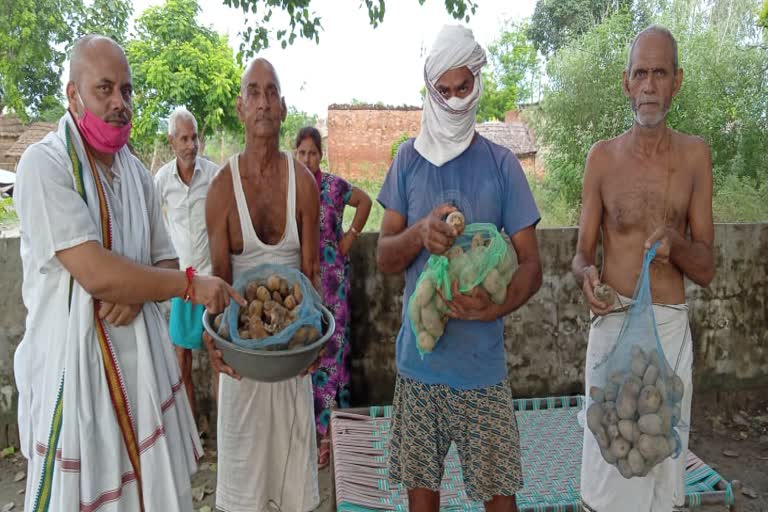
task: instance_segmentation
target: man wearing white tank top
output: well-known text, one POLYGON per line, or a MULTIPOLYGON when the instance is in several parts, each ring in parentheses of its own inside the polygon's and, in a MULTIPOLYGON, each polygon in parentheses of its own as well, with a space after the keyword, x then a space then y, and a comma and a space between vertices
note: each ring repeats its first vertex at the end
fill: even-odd
MULTIPOLYGON (((319 199, 314 178, 304 165, 279 150, 279 131, 287 111, 277 75, 272 65, 264 59, 256 59, 249 64, 241 78, 241 92, 237 100, 237 112, 246 129, 245 151, 233 156, 211 183, 206 204, 206 217, 213 274, 231 283, 244 271, 262 263, 279 264, 299 269, 315 283, 318 275, 319 199)), ((213 367, 220 372, 218 406, 218 475, 216 506, 221 512, 308 512, 319 505, 311 376, 305 375, 275 383, 266 383, 242 378, 224 363, 209 337, 205 341, 213 367)))

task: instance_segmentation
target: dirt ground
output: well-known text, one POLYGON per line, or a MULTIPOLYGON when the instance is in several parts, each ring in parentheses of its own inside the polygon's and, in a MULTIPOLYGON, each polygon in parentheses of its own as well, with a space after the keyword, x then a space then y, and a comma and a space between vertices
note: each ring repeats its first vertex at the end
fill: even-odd
MULTIPOLYGON (((748 406, 726 414, 719 414, 705 408, 695 410, 690 443, 692 451, 727 479, 741 481, 744 485, 739 497, 744 512, 768 512, 768 396, 757 405, 748 406)), ((0 512, 19 511, 23 509, 26 475, 26 461, 18 452, 0 457, 0 512)), ((214 510, 216 471, 216 452, 210 441, 204 439, 206 451, 198 472, 193 478, 194 509, 203 512, 210 512, 214 510)), ((317 512, 332 512, 330 472, 326 469, 320 472, 320 484, 321 502, 317 512)))

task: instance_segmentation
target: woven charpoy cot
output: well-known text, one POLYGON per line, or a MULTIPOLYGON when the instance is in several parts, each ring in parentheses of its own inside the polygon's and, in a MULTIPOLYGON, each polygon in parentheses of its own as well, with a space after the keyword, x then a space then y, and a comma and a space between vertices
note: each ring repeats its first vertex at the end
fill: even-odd
MULTIPOLYGON (((583 430, 578 423, 577 414, 582 407, 583 396, 514 400, 522 448, 525 488, 516 496, 520 512, 558 512, 581 511, 579 485, 583 430)), ((332 437, 332 467, 335 509, 339 512, 357 512, 387 510, 408 511, 406 491, 399 486, 390 486, 386 468, 392 407, 334 410, 331 421, 332 437)), ((712 505, 737 510, 732 485, 689 451, 687 461, 686 484, 686 506, 691 509, 712 505)), ((447 457, 441 491, 441 511, 484 511, 482 503, 469 501, 465 491, 457 450, 452 446, 447 457)))

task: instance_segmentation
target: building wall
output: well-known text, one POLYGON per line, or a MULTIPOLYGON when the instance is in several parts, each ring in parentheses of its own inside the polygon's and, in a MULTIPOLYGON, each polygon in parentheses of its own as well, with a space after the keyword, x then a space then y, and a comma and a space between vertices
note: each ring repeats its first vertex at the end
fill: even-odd
POLYGON ((421 120, 421 110, 350 109, 346 110, 329 109, 327 124, 328 132, 327 155, 331 172, 349 179, 370 178, 377 178, 385 174, 391 163, 391 150, 393 143, 405 133, 414 138, 419 132, 421 120))

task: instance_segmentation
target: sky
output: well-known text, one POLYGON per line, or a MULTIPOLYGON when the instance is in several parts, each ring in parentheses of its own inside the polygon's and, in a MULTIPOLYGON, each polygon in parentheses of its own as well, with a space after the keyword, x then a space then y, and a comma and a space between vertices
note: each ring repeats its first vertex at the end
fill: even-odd
MULTIPOLYGON (((311 6, 321 18, 323 27, 319 44, 298 38, 293 45, 284 50, 276 42, 258 55, 269 59, 277 69, 287 104, 322 118, 326 117, 328 104, 349 103, 354 99, 372 103, 380 102, 393 105, 419 105, 424 60, 435 37, 444 24, 457 23, 445 10, 444 0, 426 0, 422 7, 417 0, 387 0, 384 22, 374 29, 369 22, 367 10, 362 0, 313 0, 311 6)), ((505 21, 530 17, 535 7, 535 0, 476 0, 477 12, 466 25, 473 30, 476 39, 486 48, 498 35, 505 21)), ((242 10, 225 7, 223 0, 199 0, 202 10, 199 21, 228 36, 234 51, 239 48, 240 41, 237 35, 244 25, 242 10)), ((134 18, 150 6, 161 4, 163 0, 134 0, 134 18)))

